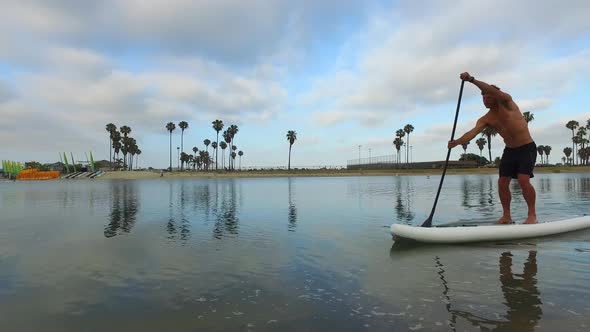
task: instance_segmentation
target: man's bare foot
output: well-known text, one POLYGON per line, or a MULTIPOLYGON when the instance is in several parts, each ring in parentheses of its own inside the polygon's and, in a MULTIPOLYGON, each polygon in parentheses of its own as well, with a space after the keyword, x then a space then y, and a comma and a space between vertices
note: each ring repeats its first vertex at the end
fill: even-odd
POLYGON ((503 216, 495 223, 498 224, 512 224, 513 222, 510 217, 504 216, 503 216))
POLYGON ((524 223, 525 224, 536 224, 537 222, 536 216, 528 216, 524 223))

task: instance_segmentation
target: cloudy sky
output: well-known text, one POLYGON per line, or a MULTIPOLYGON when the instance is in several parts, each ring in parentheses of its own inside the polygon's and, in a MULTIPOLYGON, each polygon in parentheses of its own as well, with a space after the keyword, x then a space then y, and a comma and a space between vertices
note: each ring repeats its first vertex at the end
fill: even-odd
MULTIPOLYGON (((552 145, 555 161, 571 140, 564 123, 572 119, 584 124, 590 117, 590 5, 588 1, 369 1, 337 0, 312 1, 264 0, 125 0, 86 1, 68 0, 0 0, 0 121, 1 159, 49 162, 57 161, 59 151, 73 152, 77 159, 84 159, 84 153, 92 150, 96 159, 109 159, 107 123, 130 126, 142 150, 139 166, 165 167, 168 163, 168 135, 164 124, 185 120, 190 124, 185 134, 185 151, 194 146, 204 148, 203 139, 216 139, 210 123, 217 118, 239 127, 236 144, 244 153, 242 166, 279 166, 287 163, 288 149, 287 130, 296 130, 298 139, 293 147, 292 166, 346 165, 347 160, 361 157, 393 154, 394 132, 408 123, 416 127, 410 138, 413 161, 445 160, 460 85, 459 72, 468 71, 479 79, 496 84, 512 95, 523 111, 531 111, 536 119, 529 125, 537 144, 552 145)), ((457 135, 464 133, 484 111, 477 88, 467 84, 464 92, 457 135)), ((492 155, 498 156, 503 146, 501 138, 494 138, 492 155)), ((173 135, 174 150, 180 143, 179 129, 173 135)), ((450 158, 457 159, 462 150, 456 149, 450 158)), ((468 151, 479 153, 473 142, 468 151)))

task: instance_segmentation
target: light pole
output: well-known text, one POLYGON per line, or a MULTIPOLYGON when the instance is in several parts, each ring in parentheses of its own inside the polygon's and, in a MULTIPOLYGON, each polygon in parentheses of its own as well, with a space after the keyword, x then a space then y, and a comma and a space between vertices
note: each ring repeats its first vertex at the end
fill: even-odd
POLYGON ((358 163, 360 166, 361 162, 361 156, 360 158, 361 153, 361 149, 362 145, 358 145, 359 152, 358 163))

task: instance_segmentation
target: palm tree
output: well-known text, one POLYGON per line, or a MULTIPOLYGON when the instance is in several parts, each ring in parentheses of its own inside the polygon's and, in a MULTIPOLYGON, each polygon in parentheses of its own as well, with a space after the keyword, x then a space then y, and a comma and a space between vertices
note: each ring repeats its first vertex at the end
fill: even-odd
MULTIPOLYGON (((398 129, 396 132, 396 137, 399 137, 401 141, 401 139, 405 136, 405 131, 402 129, 398 129)), ((401 159, 399 157, 399 152, 398 155, 398 163, 402 162, 401 161, 401 159)), ((401 146, 405 145, 402 142, 401 146)), ((406 149, 407 151, 407 148, 406 149)))
POLYGON ((167 122, 166 128, 169 132, 170 136, 170 163, 169 170, 172 171, 172 143, 171 141, 172 133, 176 128, 175 124, 173 122, 169 122, 168 124, 167 122))
POLYGON ((581 126, 582 127, 579 127, 577 132, 576 134, 580 139, 579 138, 579 142, 581 145, 581 149, 584 149, 587 141, 588 140, 584 138, 587 134, 586 128, 581 126))
POLYGON ((495 136, 497 135, 497 131, 492 127, 488 126, 483 129, 481 136, 483 136, 487 137, 488 148, 489 152, 489 158, 490 162, 492 162, 491 149, 491 137, 495 136))
POLYGON ((226 142, 222 141, 219 146, 221 147, 222 151, 222 168, 224 168, 224 151, 228 146, 226 142))
MULTIPOLYGON (((235 145, 235 135, 238 133, 239 129, 237 125, 230 125, 230 126, 227 131, 227 132, 231 139, 231 146, 235 145)), ((230 164, 231 164, 230 168, 232 169, 234 168, 233 159, 232 159, 230 164)), ((228 143, 230 143, 229 141, 228 143)))
POLYGON ((588 165, 588 163, 590 156, 590 147, 585 147, 583 150, 583 161, 585 165, 588 165))
MULTIPOLYGON (((218 146, 219 144, 219 132, 223 129, 224 125, 222 120, 218 120, 213 121, 212 124, 214 130, 216 131, 217 138, 216 140, 218 146)), ((216 171, 218 168, 218 151, 216 148, 215 155, 216 171)))
POLYGON ((142 152, 141 149, 137 148, 136 152, 135 150, 136 158, 135 165, 137 168, 139 164, 138 163, 139 154, 140 156, 142 152))
MULTIPOLYGON (((218 143, 214 141, 214 142, 211 143, 211 145, 215 152, 216 157, 217 157, 217 153, 218 143)), ((216 171, 217 169, 217 161, 216 162, 216 171)), ((215 159, 217 160, 217 158, 215 159)))
POLYGON ((289 151, 288 166, 288 170, 290 170, 290 166, 291 152, 292 146, 296 140, 297 138, 297 134, 295 131, 291 130, 289 130, 286 135, 287 139, 289 142, 289 151))
POLYGON ((187 163, 188 166, 189 156, 189 155, 183 152, 181 152, 180 155, 181 165, 181 169, 183 169, 184 163, 187 163))
POLYGON ((548 160, 550 153, 552 149, 552 147, 548 145, 545 145, 544 148, 544 152, 546 156, 545 162, 547 163, 545 164, 548 164, 548 160))
MULTIPOLYGON (((113 157, 113 159, 117 158, 117 160, 119 156, 119 152, 122 147, 121 140, 121 135, 119 131, 115 130, 112 134, 112 146, 114 150, 113 157), (116 158, 115 156, 116 154, 116 158)), ((115 163, 115 168, 117 165, 115 161, 115 163)))
POLYGON ((543 154, 545 150, 545 149, 544 145, 538 145, 537 147, 537 151, 539 155, 541 158, 541 164, 543 164, 543 154))
POLYGON ((563 153, 564 153, 567 159, 570 163, 571 164, 570 156, 571 156, 573 150, 571 149, 573 148, 567 147, 563 149, 563 153))
POLYGON ((527 124, 528 127, 528 123, 534 120, 534 114, 528 111, 523 113, 523 116, 527 124))
MULTIPOLYGON (((407 135, 408 136, 407 140, 407 144, 409 147, 410 143, 410 133, 413 132, 414 128, 411 124, 406 124, 403 129, 404 131, 407 135)), ((406 147, 406 163, 408 163, 408 150, 406 147)))
POLYGON ((131 128, 125 125, 120 127, 120 131, 123 135, 123 137, 128 137, 128 134, 132 132, 131 128))
MULTIPOLYGON (((184 130, 188 128, 189 124, 185 121, 180 121, 178 126, 181 130, 181 147, 180 151, 183 152, 184 152, 183 147, 183 136, 184 130)), ((182 170, 182 167, 181 168, 182 170)))
MULTIPOLYGON (((223 135, 222 135, 226 144, 230 147, 231 147, 232 137, 229 132, 231 128, 228 128, 227 130, 223 132, 223 135)), ((229 153, 228 151, 228 169, 231 169, 229 153)))
POLYGON ((203 142, 206 147, 206 152, 208 152, 208 147, 211 143, 212 142, 208 139, 205 139, 203 142))
MULTIPOLYGON (((128 166, 127 160, 127 156, 130 152, 134 143, 134 139, 130 138, 132 137, 125 136, 122 139, 122 145, 121 152, 122 152, 124 156, 123 161, 123 169, 127 171, 127 164, 128 166)), ((120 128, 123 129, 123 127, 120 128)))
MULTIPOLYGON (((236 154, 236 152, 231 152, 231 157, 233 161, 232 160, 232 165, 233 165, 235 160, 236 154)), ((233 146, 232 147, 233 149, 233 146)))
POLYGON ((574 152, 573 158, 573 162, 574 166, 576 164, 575 160, 576 160, 574 144, 575 144, 574 137, 575 137, 574 130, 579 127, 579 123, 573 119, 566 124, 566 128, 570 129, 572 132, 572 152, 574 152))
MULTIPOLYGON (((400 152, 401 146, 405 145, 404 144, 404 141, 400 138, 402 137, 397 136, 394 140, 393 143, 397 151, 397 162, 399 166, 400 160, 400 152)), ((398 131, 399 133, 399 130, 398 131)))
MULTIPOLYGON (((464 154, 466 154, 466 152, 467 148, 470 143, 471 142, 465 142, 467 143, 462 143, 461 145, 464 151, 464 154)), ((409 140, 409 137, 408 138, 409 140)))
POLYGON ((482 152, 486 144, 486 139, 482 137, 481 137, 476 140, 476 143, 480 151, 480 157, 482 156, 482 152))
POLYGON ((239 163, 239 168, 241 171, 241 158, 244 154, 243 151, 240 150, 238 153, 239 158, 240 156, 239 163))
POLYGON ((106 130, 109 134, 109 163, 111 163, 111 168, 112 166, 112 148, 113 138, 113 134, 117 129, 117 128, 114 124, 110 123, 106 125, 106 130))

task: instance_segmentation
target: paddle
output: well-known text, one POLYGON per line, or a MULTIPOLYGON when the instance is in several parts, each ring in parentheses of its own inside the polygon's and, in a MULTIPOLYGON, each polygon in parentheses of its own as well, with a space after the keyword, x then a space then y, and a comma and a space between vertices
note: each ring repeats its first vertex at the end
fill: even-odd
MULTIPOLYGON (((423 223, 421 227, 432 227, 432 220, 440 193, 446 172, 451 151, 450 147, 448 150, 444 167, 440 182, 434 203, 431 212, 429 216, 423 223)), ((454 138, 460 106, 462 95, 464 85, 465 81, 462 81, 461 84, 456 111, 451 137, 451 142, 454 138)))

